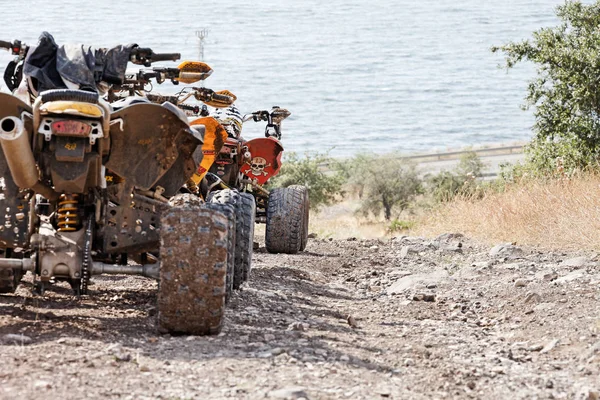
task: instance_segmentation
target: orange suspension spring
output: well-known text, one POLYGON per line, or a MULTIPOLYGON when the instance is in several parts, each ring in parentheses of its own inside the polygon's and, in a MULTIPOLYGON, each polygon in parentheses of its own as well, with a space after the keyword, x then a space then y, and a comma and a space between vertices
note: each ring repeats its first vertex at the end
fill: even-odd
POLYGON ((57 213, 58 215, 58 232, 66 232, 75 231, 79 228, 80 222, 80 217, 78 212, 79 208, 79 194, 62 194, 59 199, 59 205, 57 213))

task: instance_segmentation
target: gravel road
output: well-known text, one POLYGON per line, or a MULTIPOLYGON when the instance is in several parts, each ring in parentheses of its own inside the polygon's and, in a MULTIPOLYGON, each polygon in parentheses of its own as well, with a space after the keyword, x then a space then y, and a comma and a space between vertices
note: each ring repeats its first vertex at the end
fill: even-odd
POLYGON ((121 276, 95 278, 88 297, 75 299, 67 287, 59 285, 42 297, 31 294, 31 284, 25 281, 14 295, 0 296, 0 399, 8 399, 360 399, 598 399, 600 391, 600 274, 595 255, 540 252, 511 245, 484 246, 457 235, 447 234, 433 240, 405 236, 388 240, 310 240, 305 252, 297 255, 273 255, 257 249, 251 279, 231 300, 223 333, 214 337, 165 336, 157 333, 155 322, 156 282, 147 279, 121 276))

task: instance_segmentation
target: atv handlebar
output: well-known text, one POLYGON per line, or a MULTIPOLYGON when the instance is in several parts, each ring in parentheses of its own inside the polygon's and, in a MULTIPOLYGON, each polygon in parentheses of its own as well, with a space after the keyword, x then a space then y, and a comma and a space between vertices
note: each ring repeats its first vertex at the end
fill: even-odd
POLYGON ((154 53, 153 49, 147 48, 135 47, 131 50, 130 57, 130 61, 135 64, 139 65, 143 65, 149 67, 153 62, 164 61, 178 61, 181 57, 181 53, 154 53))
POLYGON ((0 42, 0 48, 2 48, 11 51, 13 55, 17 55, 21 53, 23 46, 22 42, 18 40, 13 41, 15 42, 1 41, 0 42))
POLYGON ((194 96, 198 101, 207 102, 211 102, 213 101, 218 102, 229 103, 229 104, 233 103, 234 99, 230 96, 216 93, 211 89, 203 87, 194 87, 190 88, 194 91, 194 96))
MULTIPOLYGON (((149 67, 153 62, 166 61, 178 61, 181 57, 181 53, 155 53, 151 48, 141 48, 136 45, 132 49, 130 55, 130 61, 135 64, 142 65, 149 67)), ((20 53, 23 47, 22 41, 16 40, 14 42, 6 41, 0 41, 0 48, 9 50, 16 55, 20 53)))
POLYGON ((183 110, 190 111, 194 114, 198 114, 200 111, 200 107, 196 105, 185 104, 179 102, 179 97, 172 95, 164 95, 148 93, 146 95, 147 99, 153 103, 160 104, 167 102, 175 105, 183 110))
POLYGON ((243 121, 245 122, 250 120, 254 120, 255 122, 264 121, 270 122, 270 114, 268 111, 262 110, 261 111, 257 111, 250 114, 244 116, 243 121))
POLYGON ((159 94, 147 93, 146 96, 148 100, 154 103, 161 103, 168 102, 173 104, 178 105, 178 96, 161 95, 159 94))
POLYGON ((180 70, 177 68, 167 68, 155 67, 150 70, 143 70, 139 71, 137 76, 138 80, 145 82, 149 82, 152 78, 156 79, 157 83, 161 84, 168 79, 173 81, 180 76, 180 70))
POLYGON ((243 117, 243 122, 253 120, 256 122, 262 121, 266 121, 267 123, 265 130, 265 137, 274 137, 279 140, 281 139, 281 122, 289 116, 290 112, 286 109, 281 108, 278 106, 273 106, 272 111, 261 110, 248 114, 243 117))
POLYGON ((151 61, 149 62, 170 61, 176 61, 180 59, 182 54, 178 53, 156 53, 151 56, 151 61))

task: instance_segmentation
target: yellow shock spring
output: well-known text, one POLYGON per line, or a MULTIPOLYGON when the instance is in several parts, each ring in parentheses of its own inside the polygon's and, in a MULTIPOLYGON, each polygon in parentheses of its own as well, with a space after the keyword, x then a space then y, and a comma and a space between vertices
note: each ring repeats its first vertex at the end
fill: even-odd
POLYGON ((76 231, 80 224, 80 217, 78 212, 79 206, 79 194, 62 194, 59 199, 59 205, 57 213, 58 215, 58 232, 65 232, 76 231))

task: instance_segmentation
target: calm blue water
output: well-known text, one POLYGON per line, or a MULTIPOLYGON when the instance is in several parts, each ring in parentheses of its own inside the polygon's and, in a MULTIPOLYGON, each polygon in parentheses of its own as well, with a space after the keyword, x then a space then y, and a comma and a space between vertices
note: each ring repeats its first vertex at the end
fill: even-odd
MULTIPOLYGON (((186 59, 195 59, 199 55, 195 30, 206 26, 209 30, 205 46, 205 60, 215 71, 205 84, 214 89, 229 89, 239 97, 238 106, 246 112, 277 105, 288 108, 293 114, 283 125, 285 149, 299 152, 331 149, 334 155, 349 155, 367 150, 379 152, 396 151, 407 152, 439 150, 490 143, 503 143, 529 139, 532 114, 521 110, 527 82, 534 76, 534 68, 525 65, 509 72, 497 67, 503 58, 488 51, 491 46, 528 37, 536 28, 556 24, 553 8, 562 2, 555 0, 420 0, 331 0, 326 3, 315 0, 260 1, 252 4, 243 0, 178 2, 148 0, 143 2, 64 0, 57 2, 29 0, 16 7, 13 0, 0 0, 4 22, 0 28, 0 38, 4 40, 20 39, 33 44, 43 29, 52 32, 58 42, 79 42, 101 46, 135 42, 162 52, 180 51, 186 59)), ((262 136, 262 130, 255 126, 245 126, 245 137, 262 136)), ((3 66, 11 57, 2 51, 0 62, 3 66)), ((164 84, 159 90, 168 92, 174 89, 164 84)))

